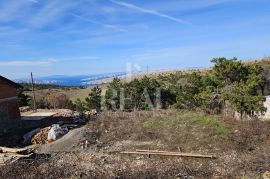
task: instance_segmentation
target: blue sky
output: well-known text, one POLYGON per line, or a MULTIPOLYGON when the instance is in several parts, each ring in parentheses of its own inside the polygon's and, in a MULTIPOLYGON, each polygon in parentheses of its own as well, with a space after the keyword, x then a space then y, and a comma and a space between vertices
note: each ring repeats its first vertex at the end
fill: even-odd
POLYGON ((237 57, 244 60, 259 58, 270 55, 270 0, 75 0, 0 0, 0 74, 13 79, 27 77, 31 71, 37 76, 94 74, 101 73, 125 71, 127 63, 135 64, 145 71, 148 64, 150 70, 174 69, 211 66, 209 60, 214 57, 237 57))

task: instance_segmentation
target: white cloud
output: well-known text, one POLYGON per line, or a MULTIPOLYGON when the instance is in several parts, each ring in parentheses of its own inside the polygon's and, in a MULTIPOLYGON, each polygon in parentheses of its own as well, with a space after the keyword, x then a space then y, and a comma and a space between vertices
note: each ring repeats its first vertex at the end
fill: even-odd
POLYGON ((141 12, 154 15, 162 18, 165 18, 172 21, 183 24, 189 24, 190 26, 190 23, 186 21, 179 18, 174 17, 167 14, 162 13, 154 10, 150 9, 143 8, 130 3, 128 3, 121 1, 111 0, 109 0, 113 3, 127 8, 135 10, 141 12))
POLYGON ((53 62, 55 61, 51 59, 47 60, 41 60, 37 61, 31 60, 33 61, 29 60, 22 60, 8 61, 0 62, 0 67, 17 67, 34 66, 45 66, 49 65, 53 62))
POLYGON ((98 25, 103 26, 103 27, 111 29, 116 31, 123 32, 127 32, 127 30, 119 27, 115 25, 107 24, 99 22, 89 19, 88 19, 76 14, 71 14, 75 17, 78 18, 87 22, 88 22, 98 25))
POLYGON ((54 63, 59 63, 71 61, 81 61, 94 60, 98 60, 99 58, 100 57, 92 56, 77 56, 73 57, 63 57, 49 58, 45 60, 19 60, 3 61, 1 62, 0 60, 0 67, 19 67, 34 66, 38 66, 36 67, 43 66, 48 66, 54 63))

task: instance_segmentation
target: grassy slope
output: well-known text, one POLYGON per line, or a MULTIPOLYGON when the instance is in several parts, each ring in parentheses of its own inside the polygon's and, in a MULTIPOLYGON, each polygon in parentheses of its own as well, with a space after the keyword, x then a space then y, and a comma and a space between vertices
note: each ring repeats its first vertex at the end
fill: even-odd
MULTIPOLYGON (((43 95, 44 97, 46 93, 63 93, 67 95, 73 102, 77 100, 75 99, 79 99, 84 100, 88 95, 91 91, 92 87, 90 87, 83 89, 73 87, 55 88, 52 85, 50 88, 46 89, 42 89, 36 90, 36 96, 37 100, 41 99, 43 95)), ((32 92, 31 91, 27 91, 26 94, 32 96, 32 92)), ((105 88, 105 85, 103 85, 99 86, 103 89, 105 88)))
POLYGON ((175 148, 187 146, 191 150, 197 150, 206 143, 216 142, 214 141, 218 140, 222 140, 227 137, 228 130, 220 117, 216 116, 206 116, 202 114, 193 112, 185 112, 184 114, 180 113, 175 114, 164 118, 157 119, 153 118, 154 119, 149 119, 143 123, 143 127, 149 130, 155 131, 159 131, 159 136, 164 136, 163 140, 170 145, 171 148, 175 148), (181 146, 178 145, 181 144, 181 146))
MULTIPOLYGON (((77 99, 79 99, 83 100, 88 96, 91 91, 93 87, 89 87, 85 89, 80 89, 72 90, 74 89, 61 91, 63 93, 67 95, 73 102, 77 99)), ((106 91, 104 90, 106 87, 106 85, 100 85, 99 87, 103 90, 101 91, 106 91)))
POLYGON ((70 90, 60 91, 63 93, 67 95, 70 99, 71 100, 74 102, 77 98, 82 100, 86 98, 91 91, 91 88, 85 88, 87 89, 82 89, 70 90))
MULTIPOLYGON (((108 148, 109 152, 141 149, 166 150, 200 153, 212 153, 218 156, 218 160, 184 160, 189 167, 194 169, 203 168, 204 172, 210 174, 214 174, 225 176, 235 175, 258 176, 268 170, 270 166, 270 140, 269 135, 270 125, 270 121, 237 121, 232 119, 228 119, 218 116, 213 116, 205 115, 199 112, 185 111, 175 111, 166 110, 162 111, 150 111, 126 113, 118 112, 114 113, 110 112, 105 112, 99 116, 97 121, 89 123, 89 128, 94 131, 97 135, 104 148, 108 148)), ((161 161, 163 163, 169 162, 172 158, 162 158, 154 157, 155 162, 161 161)), ((124 156, 123 160, 127 159, 124 156)))
POLYGON ((164 111, 155 112, 157 115, 151 115, 151 112, 123 113, 124 117, 120 114, 107 112, 97 124, 93 124, 95 129, 96 125, 100 125, 103 127, 96 130, 102 134, 101 138, 105 143, 114 139, 119 140, 129 140, 152 141, 161 142, 165 145, 165 149, 170 149, 177 150, 181 148, 186 151, 197 150, 202 146, 206 149, 208 148, 207 144, 212 143, 218 145, 222 141, 226 139, 230 130, 226 125, 222 117, 216 116, 209 116, 196 112, 190 112, 186 111, 184 112, 168 111, 164 110, 164 111), (106 129, 109 133, 103 133, 106 129), (136 116, 129 116, 134 115, 136 116))
MULTIPOLYGON (((48 93, 52 91, 55 93, 62 93, 66 94, 69 98, 69 99, 73 101, 73 102, 78 98, 82 100, 86 98, 91 91, 91 88, 81 89, 68 89, 70 90, 62 89, 53 89, 53 88, 49 90, 48 89, 38 90, 34 93, 36 93, 36 99, 38 100, 40 99, 48 93)), ((32 96, 32 92, 26 92, 26 94, 32 96)))

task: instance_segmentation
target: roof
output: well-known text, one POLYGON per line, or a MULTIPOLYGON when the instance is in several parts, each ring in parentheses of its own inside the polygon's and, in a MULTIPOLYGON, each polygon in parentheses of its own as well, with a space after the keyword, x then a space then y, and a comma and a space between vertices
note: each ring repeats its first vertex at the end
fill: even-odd
POLYGON ((17 88, 24 88, 22 86, 4 77, 0 75, 0 82, 1 80, 4 81, 9 84, 17 88))

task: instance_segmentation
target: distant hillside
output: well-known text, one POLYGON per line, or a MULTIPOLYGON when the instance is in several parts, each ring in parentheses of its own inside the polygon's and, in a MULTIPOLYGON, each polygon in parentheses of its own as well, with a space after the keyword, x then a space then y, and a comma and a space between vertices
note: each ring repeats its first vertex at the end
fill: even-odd
MULTIPOLYGON (((105 80, 110 79, 111 79, 115 77, 119 77, 125 75, 125 73, 123 72, 117 72, 113 73, 108 73, 93 75, 88 75, 70 76, 66 76, 62 75, 43 77, 38 77, 34 79, 35 83, 38 84, 56 85, 63 86, 82 86, 84 87, 89 86, 93 86, 99 83, 97 82, 101 80, 107 81, 105 80)), ((21 83, 29 83, 31 82, 30 79, 17 79, 16 82, 21 83)))
MULTIPOLYGON (((74 89, 72 90, 79 89, 83 89, 87 87, 79 86, 65 86, 61 85, 49 84, 35 84, 35 90, 39 90, 52 89, 67 90, 69 90, 74 89)), ((25 91, 31 91, 32 89, 32 84, 30 83, 18 83, 22 86, 23 86, 25 91)))

